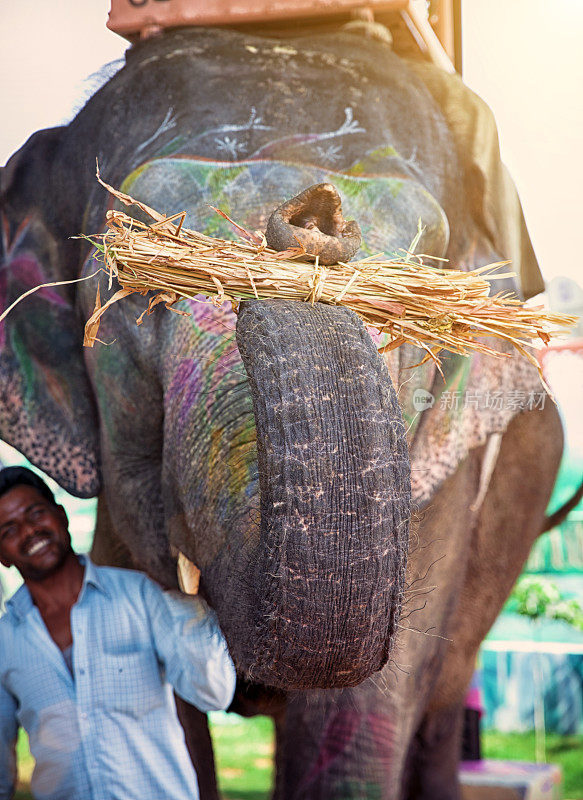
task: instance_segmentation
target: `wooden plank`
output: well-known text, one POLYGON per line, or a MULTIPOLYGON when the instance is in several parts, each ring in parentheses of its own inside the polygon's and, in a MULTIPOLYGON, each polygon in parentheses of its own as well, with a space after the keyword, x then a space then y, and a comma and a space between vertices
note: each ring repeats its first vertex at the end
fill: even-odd
MULTIPOLYGON (((309 18, 348 13, 355 7, 355 0, 255 0, 240 0, 236 3, 231 0, 205 0, 205 2, 194 2, 190 0, 175 0, 171 3, 167 2, 149 2, 145 0, 138 5, 129 5, 126 0, 112 0, 107 27, 117 33, 124 35, 145 31, 152 32, 157 29, 190 25, 237 25, 256 22, 264 22, 298 18, 309 18)), ((362 4, 370 7, 375 11, 398 11, 407 5, 407 0, 371 0, 362 4)))
MULTIPOLYGON (((410 0, 406 10, 401 12, 410 29, 412 23, 418 35, 422 40, 430 59, 437 65, 449 73, 453 73, 456 71, 452 59, 446 51, 432 26, 429 21, 427 14, 424 0, 410 0)), ((412 34, 417 38, 415 31, 411 30, 412 34)), ((420 49, 424 49, 420 44, 420 49)))
POLYGON ((431 8, 429 20, 450 60, 455 63, 455 44, 454 21, 454 7, 453 0, 434 0, 431 4, 431 8))

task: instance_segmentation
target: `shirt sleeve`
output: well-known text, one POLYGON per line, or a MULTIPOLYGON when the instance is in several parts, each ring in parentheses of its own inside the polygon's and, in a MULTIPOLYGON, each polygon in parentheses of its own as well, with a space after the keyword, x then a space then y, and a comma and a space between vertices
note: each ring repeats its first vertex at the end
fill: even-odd
POLYGON ((165 669, 166 678, 179 696, 203 711, 224 709, 231 703, 235 688, 235 669, 215 613, 201 598, 185 595, 177 591, 163 591, 152 581, 145 579, 144 588, 144 598, 150 619, 153 642, 158 659, 165 669))
POLYGON ((18 730, 17 714, 17 706, 15 698, 0 684, 0 800, 9 800, 13 797, 16 781, 16 742, 18 730))

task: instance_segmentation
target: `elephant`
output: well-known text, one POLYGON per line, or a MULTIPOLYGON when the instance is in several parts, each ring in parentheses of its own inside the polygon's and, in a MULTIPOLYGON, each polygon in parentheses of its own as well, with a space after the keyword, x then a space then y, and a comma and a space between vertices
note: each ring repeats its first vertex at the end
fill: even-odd
MULTIPOLYGON (((94 178, 96 157, 104 180, 168 215, 186 211, 185 225, 226 239, 234 235, 228 221, 209 208, 211 203, 250 230, 264 230, 271 210, 314 183, 331 183, 339 190, 346 219, 357 219, 364 235, 360 255, 407 250, 422 223, 419 251, 464 270, 510 257, 527 270, 534 257, 515 190, 502 170, 491 113, 460 81, 425 62, 400 59, 387 42, 341 27, 325 34, 299 28, 285 39, 250 30, 178 27, 132 45, 123 68, 102 87, 69 124, 35 133, 1 172, 2 242, 0 280, 3 306, 36 284, 49 284, 15 307, 0 326, 0 435, 76 497, 100 497, 93 557, 98 561, 142 569, 166 587, 176 587, 178 554, 200 569, 200 590, 218 614, 240 677, 233 711, 272 714, 276 721, 276 800, 460 798, 457 774, 463 703, 480 644, 495 619, 541 527, 562 452, 561 421, 530 363, 517 357, 441 354, 443 378, 412 344, 381 354, 382 342, 343 306, 276 300, 217 305, 198 298, 178 302, 175 314, 159 306, 137 326, 148 300, 135 294, 113 305, 104 316, 95 348, 82 349, 83 325, 93 310, 97 282, 106 298, 117 289, 95 273, 100 264, 83 234, 99 233, 113 201, 94 178)), ((178 701, 203 799, 218 797, 205 718, 178 701)))

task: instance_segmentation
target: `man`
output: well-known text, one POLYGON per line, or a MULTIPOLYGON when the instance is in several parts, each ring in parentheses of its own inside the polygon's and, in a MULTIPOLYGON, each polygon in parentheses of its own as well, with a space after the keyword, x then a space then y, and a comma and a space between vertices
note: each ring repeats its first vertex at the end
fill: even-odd
POLYGON ((214 612, 200 599, 163 591, 142 573, 97 566, 72 550, 66 514, 44 482, 29 469, 12 467, 0 471, 0 563, 17 567, 25 582, 7 604, 7 612, 0 622, 0 800, 12 797, 16 775, 15 744, 19 724, 27 730, 36 764, 32 779, 33 795, 44 800, 191 800, 198 797, 196 778, 176 714, 172 690, 203 711, 225 708, 232 701, 236 674, 214 612))

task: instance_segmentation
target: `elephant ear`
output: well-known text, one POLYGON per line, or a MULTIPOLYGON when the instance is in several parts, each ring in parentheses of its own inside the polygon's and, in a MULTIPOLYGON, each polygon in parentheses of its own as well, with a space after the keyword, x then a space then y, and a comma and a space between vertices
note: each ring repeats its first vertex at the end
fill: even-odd
POLYGON ((476 225, 489 239, 494 249, 503 258, 511 261, 513 270, 519 275, 523 297, 529 298, 543 291, 545 286, 528 232, 516 187, 500 157, 499 142, 495 119, 488 105, 464 84, 460 76, 453 76, 430 64, 416 63, 411 67, 422 79, 438 104, 448 124, 464 169, 465 197, 476 225))
MULTIPOLYGON (((82 352, 82 324, 75 307, 76 285, 43 287, 15 306, 0 324, 0 438, 17 448, 35 465, 52 477, 66 490, 79 497, 91 497, 98 493, 100 486, 96 414, 82 352)), ((76 278, 79 265, 79 246, 67 238, 77 232, 66 212, 67 200, 58 190, 59 150, 65 128, 54 128, 34 134, 0 172, 0 313, 25 292, 39 285, 76 278)))

